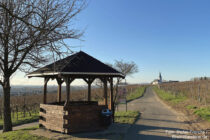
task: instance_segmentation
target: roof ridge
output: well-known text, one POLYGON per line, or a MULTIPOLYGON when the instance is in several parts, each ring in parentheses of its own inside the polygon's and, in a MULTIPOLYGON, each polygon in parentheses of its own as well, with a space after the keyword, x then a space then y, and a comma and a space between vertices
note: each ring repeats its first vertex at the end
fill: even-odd
POLYGON ((64 68, 65 69, 67 65, 68 67, 68 64, 72 61, 68 61, 68 58, 74 59, 76 56, 77 54, 78 56, 78 52, 76 53, 75 53, 60 60, 61 62, 62 60, 68 62, 64 64, 66 65, 62 66, 61 70, 62 72, 64 68))

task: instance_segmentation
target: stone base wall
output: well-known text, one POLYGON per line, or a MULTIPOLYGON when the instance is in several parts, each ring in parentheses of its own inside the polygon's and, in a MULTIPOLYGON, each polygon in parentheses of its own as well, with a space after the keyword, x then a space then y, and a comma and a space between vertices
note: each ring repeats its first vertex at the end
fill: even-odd
POLYGON ((83 102, 85 103, 79 102, 75 102, 69 104, 64 107, 63 105, 49 104, 40 104, 40 117, 39 121, 40 127, 43 127, 47 129, 59 132, 66 133, 84 132, 91 131, 101 130, 107 128, 105 127, 108 127, 103 124, 103 118, 101 114, 101 110, 107 108, 106 106, 95 104, 97 103, 89 102, 91 103, 83 102))

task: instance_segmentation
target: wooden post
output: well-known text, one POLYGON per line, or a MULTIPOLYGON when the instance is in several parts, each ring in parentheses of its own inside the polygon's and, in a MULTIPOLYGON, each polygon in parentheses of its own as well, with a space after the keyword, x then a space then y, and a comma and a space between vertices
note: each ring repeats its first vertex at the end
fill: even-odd
POLYGON ((90 79, 83 78, 84 80, 88 85, 88 101, 91 101, 91 85, 95 78, 88 78, 90 79))
POLYGON ((59 83, 58 85, 58 89, 57 93, 58 91, 57 96, 57 102, 60 103, 61 101, 61 96, 62 84, 59 83))
POLYGON ((70 99, 70 80, 71 79, 67 78, 66 85, 66 102, 68 103, 70 99))
POLYGON ((61 100, 61 94, 62 86, 63 80, 62 82, 61 78, 56 78, 58 85, 57 98, 57 102, 59 102, 60 104, 61 100))
POLYGON ((106 106, 108 105, 107 96, 107 80, 108 79, 104 78, 104 102, 106 106))
POLYGON ((91 101, 91 83, 88 83, 88 101, 91 101))
POLYGON ((64 79, 66 84, 66 101, 65 106, 68 102, 69 104, 70 98, 70 85, 72 81, 73 83, 74 78, 65 77, 64 79))
POLYGON ((44 79, 44 93, 43 100, 43 104, 46 104, 47 102, 47 84, 50 78, 46 77, 44 79))
POLYGON ((112 76, 109 80, 110 84, 110 99, 109 108, 112 112, 112 113, 113 123, 114 121, 114 114, 115 112, 114 108, 113 95, 113 80, 112 76))
POLYGON ((113 78, 111 78, 110 81, 110 107, 112 108, 110 108, 113 112, 114 107, 113 98, 113 78))

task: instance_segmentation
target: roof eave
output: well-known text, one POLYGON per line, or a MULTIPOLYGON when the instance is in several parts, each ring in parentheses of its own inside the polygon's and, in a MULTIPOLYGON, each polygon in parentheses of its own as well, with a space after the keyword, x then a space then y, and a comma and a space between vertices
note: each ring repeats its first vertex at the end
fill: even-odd
POLYGON ((126 77, 121 73, 96 73, 90 72, 92 73, 84 72, 52 72, 48 73, 34 73, 34 74, 32 73, 27 75, 29 78, 34 77, 44 77, 49 76, 64 75, 85 75, 89 76, 87 75, 94 76, 109 76, 116 77, 120 77, 124 79, 126 77))

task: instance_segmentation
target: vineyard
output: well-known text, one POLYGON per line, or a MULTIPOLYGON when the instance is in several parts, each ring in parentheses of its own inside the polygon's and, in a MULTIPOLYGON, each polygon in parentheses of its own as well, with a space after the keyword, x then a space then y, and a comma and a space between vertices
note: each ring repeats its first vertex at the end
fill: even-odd
POLYGON ((195 81, 182 82, 174 83, 165 83, 160 85, 160 88, 166 91, 168 91, 172 92, 173 95, 176 96, 180 95, 185 96, 190 99, 194 100, 196 102, 201 105, 210 105, 210 81, 208 80, 199 80, 195 81))
MULTIPOLYGON (((29 95, 13 96, 11 98, 11 113, 13 125, 16 125, 31 122, 39 119, 39 104, 43 102, 43 94, 31 94, 33 95, 29 95)), ((83 90, 81 90, 73 91, 71 94, 71 100, 74 101, 83 101, 87 100, 87 89, 83 90)), ((96 88, 92 89, 92 100, 96 101, 103 102, 103 88, 96 88)), ((47 96, 47 103, 51 103, 56 102, 57 98, 57 93, 48 93, 47 96)), ((2 98, 0 98, 0 129, 2 128, 3 122, 3 113, 2 102, 2 98)), ((129 94, 135 91, 139 86, 140 85, 128 85, 130 86, 126 86, 127 93, 129 94)), ((65 101, 66 95, 65 93, 62 93, 62 101, 65 101)))
MULTIPOLYGON (((200 116, 201 118, 210 122, 210 80, 196 80, 194 81, 183 82, 173 83, 164 83, 159 85, 159 88, 154 88, 154 89, 160 98, 161 98, 167 102, 172 106, 177 109, 183 112, 189 116, 191 116, 194 114, 199 117, 197 118, 196 117, 197 122, 201 120, 199 118, 200 116)), ((195 117, 191 119, 195 121, 195 118, 195 117)))

